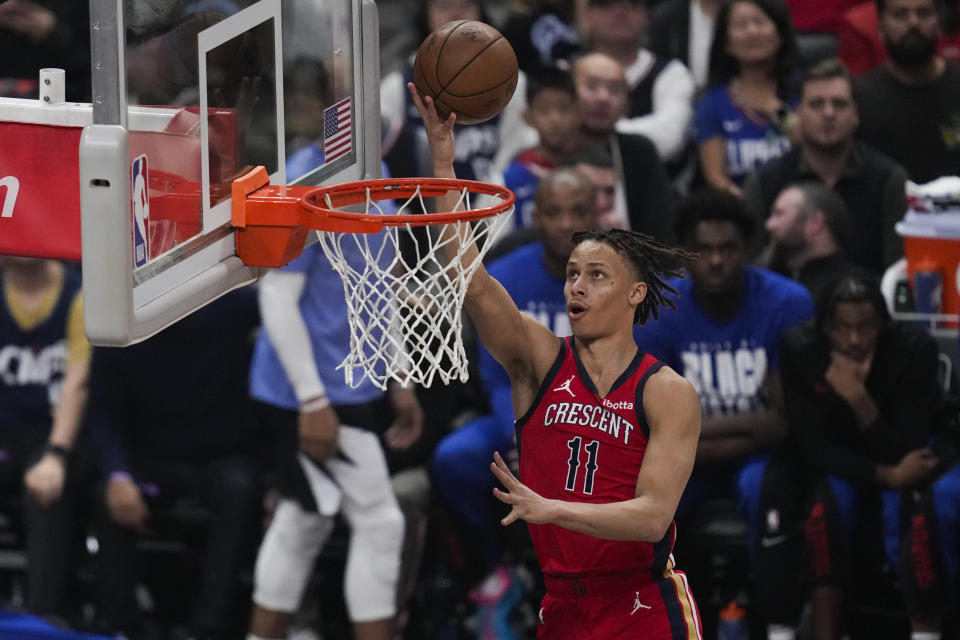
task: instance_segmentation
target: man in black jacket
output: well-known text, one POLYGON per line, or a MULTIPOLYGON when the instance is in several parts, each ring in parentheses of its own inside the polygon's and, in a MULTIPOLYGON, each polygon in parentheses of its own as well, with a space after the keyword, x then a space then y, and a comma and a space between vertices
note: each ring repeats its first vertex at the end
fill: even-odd
POLYGON ((879 275, 891 264, 903 255, 902 239, 894 231, 894 224, 902 218, 906 210, 904 186, 907 178, 905 170, 887 156, 853 138, 859 121, 857 105, 853 99, 852 81, 846 69, 838 59, 829 59, 816 64, 804 74, 799 105, 796 110, 802 135, 800 143, 784 156, 766 164, 750 176, 744 187, 744 196, 753 214, 761 221, 767 217, 778 194, 790 183, 809 180, 819 182, 840 195, 846 205, 851 233, 848 238, 847 255, 850 261, 879 275))
POLYGON ((942 616, 957 582, 957 506, 960 502, 960 465, 949 468, 933 448, 941 397, 937 379, 937 347, 933 339, 921 330, 890 321, 880 289, 868 279, 847 276, 826 287, 815 321, 786 332, 783 343, 782 379, 788 420, 803 453, 813 498, 806 527, 807 561, 813 584, 811 600, 814 639, 833 640, 841 636, 841 602, 851 567, 854 530, 874 505, 882 520, 882 542, 889 563, 896 568, 912 623, 914 640, 938 640, 942 616))
POLYGON ((616 124, 626 113, 628 97, 627 83, 623 68, 616 60, 605 54, 593 53, 580 59, 575 66, 573 74, 581 113, 580 146, 599 144, 610 150, 617 174, 615 210, 626 213, 626 219, 614 221, 616 226, 653 235, 662 242, 670 242, 673 236, 671 219, 673 191, 665 169, 652 142, 643 135, 618 133, 615 129, 616 124))

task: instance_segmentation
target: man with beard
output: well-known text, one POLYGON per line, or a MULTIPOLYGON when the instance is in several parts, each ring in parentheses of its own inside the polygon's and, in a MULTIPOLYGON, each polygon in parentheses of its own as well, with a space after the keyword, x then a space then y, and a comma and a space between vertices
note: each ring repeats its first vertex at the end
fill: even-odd
MULTIPOLYGON (((822 184, 840 196, 847 211, 849 228, 857 231, 847 236, 845 250, 850 261, 879 275, 903 254, 902 240, 894 232, 894 224, 903 217, 906 207, 904 187, 907 176, 904 169, 884 154, 853 138, 858 122, 858 105, 853 98, 852 79, 842 63, 835 58, 819 62, 806 71, 801 82, 801 97, 796 110, 801 132, 801 141, 789 153, 761 167, 748 180, 744 188, 744 195, 753 215, 760 221, 770 215, 775 201, 787 186, 797 181, 809 181, 822 184)), ((760 260, 767 263, 769 255, 760 260)))
POLYGON ((780 193, 765 224, 770 239, 769 252, 776 270, 803 284, 810 292, 816 303, 827 285, 840 277, 851 275, 870 278, 870 273, 846 260, 842 247, 847 236, 846 221, 846 208, 841 198, 821 184, 814 182, 804 182, 790 185, 780 193))
POLYGON ((887 63, 864 76, 857 83, 856 96, 860 111, 860 138, 888 154, 904 166, 914 182, 925 183, 941 176, 960 174, 960 66, 945 60, 935 52, 941 31, 935 0, 877 0, 879 16, 879 31, 890 57, 887 63))

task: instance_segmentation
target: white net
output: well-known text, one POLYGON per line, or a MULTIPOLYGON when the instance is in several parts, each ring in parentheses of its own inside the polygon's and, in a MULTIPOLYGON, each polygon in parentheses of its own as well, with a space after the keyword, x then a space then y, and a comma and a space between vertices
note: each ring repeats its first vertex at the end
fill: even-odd
MULTIPOLYGON (((462 306, 469 282, 510 217, 511 210, 472 222, 459 222, 433 226, 387 226, 379 233, 354 233, 318 231, 319 240, 328 259, 343 281, 351 334, 349 354, 339 367, 345 370, 346 384, 358 387, 365 378, 384 390, 391 379, 403 385, 412 383, 429 387, 436 377, 444 384, 468 380, 468 363, 463 342, 462 306), (475 243, 478 251, 469 259, 464 253, 475 243)), ((431 210, 419 187, 403 202, 397 201, 395 215, 423 214, 431 210)), ((480 203, 471 201, 495 196, 473 194, 465 186, 461 190, 455 211, 470 210, 480 203)), ((366 213, 383 215, 394 212, 372 198, 367 187, 366 213)))

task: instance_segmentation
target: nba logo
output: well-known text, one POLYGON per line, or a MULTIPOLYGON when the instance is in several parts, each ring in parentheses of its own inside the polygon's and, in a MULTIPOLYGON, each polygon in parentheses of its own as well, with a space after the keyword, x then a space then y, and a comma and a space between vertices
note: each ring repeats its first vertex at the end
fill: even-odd
POLYGON ((131 171, 131 185, 133 228, 133 254, 135 266, 139 267, 144 265, 149 257, 148 227, 149 215, 149 200, 147 162, 147 155, 141 155, 133 161, 131 171))

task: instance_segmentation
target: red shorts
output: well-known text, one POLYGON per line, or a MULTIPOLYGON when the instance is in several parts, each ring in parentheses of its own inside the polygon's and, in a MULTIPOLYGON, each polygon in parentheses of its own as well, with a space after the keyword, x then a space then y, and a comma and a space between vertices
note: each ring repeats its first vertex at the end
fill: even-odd
POLYGON ((700 617, 685 575, 678 571, 668 571, 665 577, 657 582, 637 581, 624 576, 575 579, 546 578, 547 594, 543 599, 538 622, 538 640, 593 640, 601 638, 605 640, 702 640, 700 617))

